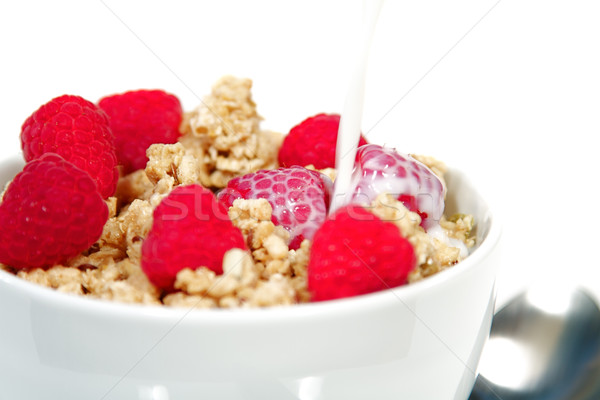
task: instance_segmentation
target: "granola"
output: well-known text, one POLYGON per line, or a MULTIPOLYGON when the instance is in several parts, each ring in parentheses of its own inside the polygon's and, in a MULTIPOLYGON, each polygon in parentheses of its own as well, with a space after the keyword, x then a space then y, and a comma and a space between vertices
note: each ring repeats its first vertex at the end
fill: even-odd
MULTIPOLYGON (((297 250, 288 248, 290 236, 287 230, 272 223, 272 207, 266 199, 235 200, 228 212, 229 217, 245 238, 249 251, 230 249, 223 259, 223 275, 204 267, 182 269, 177 275, 173 292, 162 293, 152 285, 141 269, 141 246, 152 225, 153 211, 164 197, 176 186, 197 183, 213 189, 223 188, 230 179, 261 169, 277 168, 277 154, 283 135, 260 129, 261 120, 251 96, 252 81, 228 76, 221 79, 196 110, 186 113, 180 129, 183 135, 176 144, 154 144, 146 150, 149 159, 146 168, 120 178, 115 196, 108 199, 109 217, 101 237, 93 246, 64 265, 56 265, 50 268, 15 271, 0 264, 1 269, 16 273, 20 278, 67 293, 122 302, 183 307, 206 308, 259 307, 296 304, 311 301, 307 285, 307 271, 311 242, 305 239, 297 250)), ((417 266, 409 276, 409 283, 417 281, 450 267, 464 258, 466 250, 475 244, 473 237, 474 221, 472 216, 460 214, 441 218, 440 228, 448 240, 432 237, 420 226, 422 218, 390 195, 382 194, 371 204, 370 210, 381 219, 394 223, 415 248, 417 266)), ((431 157, 415 156, 442 179, 446 170, 444 165, 431 157)), ((330 168, 322 172, 334 180, 337 171, 330 168)))

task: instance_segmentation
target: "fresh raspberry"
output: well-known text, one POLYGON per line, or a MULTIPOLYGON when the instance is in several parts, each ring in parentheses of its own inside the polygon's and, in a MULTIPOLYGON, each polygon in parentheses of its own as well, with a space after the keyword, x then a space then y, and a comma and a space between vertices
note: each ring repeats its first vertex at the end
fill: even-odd
MULTIPOLYGON (((340 120, 340 115, 334 114, 318 114, 305 120, 296 126, 292 128, 285 138, 279 151, 278 159, 281 166, 285 167, 289 167, 294 165, 307 166, 312 164, 316 169, 334 168, 336 160, 336 146, 338 131, 340 120)), ((361 134, 359 142, 359 146, 367 144, 366 140, 361 134)))
POLYGON ((8 186, 0 204, 0 262, 18 269, 45 267, 64 262, 89 248, 100 236, 108 217, 108 207, 96 189, 96 184, 87 173, 55 154, 47 153, 36 159, 27 163, 23 169, 8 186))
POLYGON ((308 271, 308 286, 313 302, 354 296, 399 286, 404 284, 410 271, 414 268, 416 261, 413 247, 408 240, 402 237, 399 228, 390 222, 384 221, 360 206, 350 205, 341 208, 328 219, 315 234, 311 249, 308 271))
POLYGON ((426 229, 437 223, 443 214, 444 208, 445 187, 437 176, 426 166, 409 155, 399 153, 393 149, 372 144, 358 148, 357 159, 355 166, 352 181, 355 185, 350 189, 354 194, 353 201, 370 204, 381 193, 388 193, 397 197, 410 211, 416 212, 422 217, 422 226, 426 229))
POLYGON ((273 223, 282 226, 290 232, 290 248, 297 249, 304 239, 312 239, 314 233, 325 220, 328 206, 332 183, 328 177, 321 173, 298 166, 287 168, 282 168, 275 170, 263 170, 232 179, 224 190, 219 193, 218 197, 228 208, 232 205, 234 200, 239 198, 248 199, 257 199, 262 198, 267 199, 273 209, 272 218, 273 223))
POLYGON ((115 143, 118 161, 123 167, 123 172, 128 173, 145 167, 148 160, 146 153, 147 148, 154 143, 175 143, 180 135, 179 128, 182 118, 182 107, 177 97, 161 90, 138 90, 104 97, 99 102, 99 107, 108 114, 110 125, 115 137, 115 143))
POLYGON ((107 115, 94 104, 78 96, 64 95, 53 99, 43 105, 29 117, 23 124, 20 138, 25 160, 30 161, 48 152, 56 153, 79 168, 87 172, 94 180, 102 197, 107 198, 115 193, 118 177, 117 163, 112 132, 109 129, 107 115))
POLYGON ((246 249, 245 240, 240 230, 233 226, 223 205, 217 201, 213 193, 199 185, 177 186, 158 206, 153 213, 153 225, 142 246, 142 269, 153 284, 160 289, 172 290, 177 273, 184 268, 195 269, 202 266, 209 268, 218 274, 222 273, 222 262, 224 254, 232 248, 246 249))

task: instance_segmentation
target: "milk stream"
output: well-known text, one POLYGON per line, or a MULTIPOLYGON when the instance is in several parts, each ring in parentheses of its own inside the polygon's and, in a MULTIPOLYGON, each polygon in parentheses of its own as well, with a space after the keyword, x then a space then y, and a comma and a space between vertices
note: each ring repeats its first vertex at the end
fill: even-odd
POLYGON ((358 50, 353 73, 350 80, 347 96, 341 117, 336 146, 336 165, 337 175, 334 187, 334 194, 331 201, 330 214, 350 201, 352 194, 350 189, 351 177, 358 144, 360 136, 363 109, 365 80, 369 51, 383 0, 363 0, 364 21, 362 39, 358 50))
MULTIPOLYGON (((383 0, 363 0, 363 11, 364 17, 361 44, 358 48, 354 65, 354 70, 349 83, 349 87, 341 117, 336 146, 336 166, 337 174, 334 186, 334 193, 332 197, 329 212, 332 213, 352 200, 352 173, 361 131, 361 126, 363 110, 365 81, 369 52, 376 25, 383 2, 383 0)), ((437 239, 449 245, 460 249, 461 258, 466 257, 469 252, 465 245, 458 240, 449 238, 437 221, 426 230, 432 240, 437 239)))

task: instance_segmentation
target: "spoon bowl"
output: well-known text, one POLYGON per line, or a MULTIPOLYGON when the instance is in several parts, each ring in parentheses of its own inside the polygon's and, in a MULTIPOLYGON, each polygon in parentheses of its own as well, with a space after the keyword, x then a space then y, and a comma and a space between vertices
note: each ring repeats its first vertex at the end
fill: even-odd
POLYGON ((584 290, 577 288, 572 289, 551 285, 539 285, 518 296, 494 316, 489 340, 484 349, 480 364, 480 374, 470 396, 470 400, 497 400, 528 399, 560 400, 565 399, 591 400, 600 398, 600 311, 595 301, 584 290))

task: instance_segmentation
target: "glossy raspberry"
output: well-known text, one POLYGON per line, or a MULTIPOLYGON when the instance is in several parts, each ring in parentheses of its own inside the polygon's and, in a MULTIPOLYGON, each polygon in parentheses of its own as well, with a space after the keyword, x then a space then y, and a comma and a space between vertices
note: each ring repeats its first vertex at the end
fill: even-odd
POLYGON ((137 90, 105 97, 99 101, 99 107, 105 111, 109 117, 110 126, 114 134, 118 161, 123 167, 123 172, 128 173, 145 167, 148 160, 146 153, 147 148, 153 143, 175 143, 180 135, 179 128, 182 118, 182 109, 179 99, 175 96, 160 90, 137 90))
MULTIPOLYGON (((295 165, 304 166, 313 165, 316 169, 334 168, 336 160, 336 146, 338 131, 340 120, 340 115, 334 114, 318 114, 305 120, 296 126, 292 128, 285 138, 279 151, 278 159, 281 166, 286 167, 295 165)), ((361 134, 359 146, 367 144, 365 139, 361 134)))
POLYGON ((56 153, 79 168, 87 172, 94 180, 102 197, 107 198, 115 193, 118 177, 117 163, 112 132, 109 129, 107 116, 96 105, 78 96, 64 95, 53 99, 43 105, 24 122, 21 133, 21 143, 25 160, 30 161, 48 152, 56 153))
POLYGON ((397 226, 389 222, 384 221, 360 206, 350 205, 341 208, 329 218, 316 233, 312 244, 308 269, 308 285, 312 301, 320 301, 361 295, 399 286, 405 284, 409 272, 414 268, 416 261, 413 247, 401 234, 397 226))
POLYGON ((354 202, 370 204, 381 193, 388 193, 397 197, 409 210, 419 213, 423 220, 422 225, 426 229, 438 222, 442 215, 444 210, 445 187, 437 176, 426 166, 409 155, 402 154, 393 149, 372 144, 358 148, 357 159, 352 177, 353 186, 351 190, 354 194, 354 202))
POLYGON ((234 200, 239 198, 248 199, 265 198, 273 208, 272 219, 273 223, 282 226, 290 232, 290 248, 297 249, 305 238, 312 239, 314 233, 325 220, 329 203, 329 198, 332 184, 330 179, 323 174, 297 166, 287 168, 281 168, 277 170, 263 170, 230 180, 226 188, 219 193, 218 197, 228 208, 232 205, 234 200))
POLYGON ((108 217, 108 207, 97 191, 95 183, 87 173, 53 153, 48 153, 28 163, 9 185, 0 204, 0 262, 18 269, 45 267, 64 262, 89 248, 100 236, 108 217))
POLYGON ((204 266, 221 275, 223 255, 231 248, 246 249, 245 241, 241 231, 232 224, 223 205, 218 202, 212 192, 199 185, 177 186, 156 208, 153 215, 153 225, 142 246, 142 257, 141 266, 150 281, 157 287, 168 291, 172 289, 177 273, 184 268, 194 269, 204 266))

